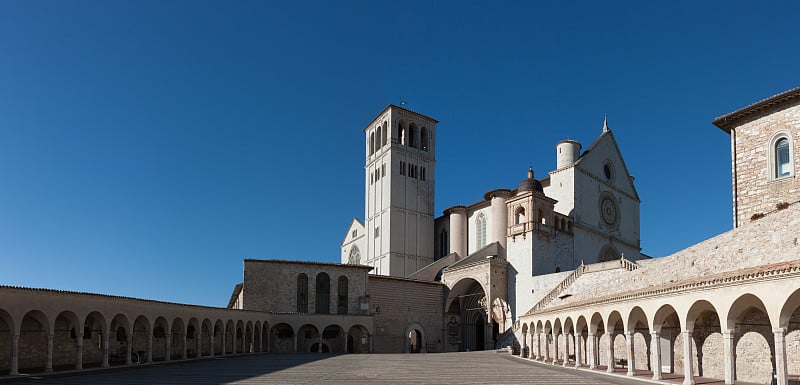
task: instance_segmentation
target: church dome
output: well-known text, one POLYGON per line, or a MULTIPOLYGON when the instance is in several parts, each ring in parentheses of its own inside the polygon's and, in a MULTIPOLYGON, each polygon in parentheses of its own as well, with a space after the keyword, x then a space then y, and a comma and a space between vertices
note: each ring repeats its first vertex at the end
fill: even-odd
POLYGON ((528 171, 528 178, 522 181, 517 188, 517 192, 530 191, 534 191, 538 192, 543 193, 543 187, 541 183, 537 180, 534 177, 533 171, 531 166, 528 171))

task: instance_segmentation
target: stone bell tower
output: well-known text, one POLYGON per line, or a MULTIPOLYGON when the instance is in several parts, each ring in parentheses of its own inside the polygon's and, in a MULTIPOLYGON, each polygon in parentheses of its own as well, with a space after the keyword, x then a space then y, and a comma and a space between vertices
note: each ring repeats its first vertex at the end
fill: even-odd
POLYGON ((432 262, 434 254, 433 212, 434 208, 435 128, 437 120, 395 105, 389 105, 364 128, 365 138, 365 214, 366 258, 362 258, 362 263, 374 267, 375 274, 405 277, 432 262))

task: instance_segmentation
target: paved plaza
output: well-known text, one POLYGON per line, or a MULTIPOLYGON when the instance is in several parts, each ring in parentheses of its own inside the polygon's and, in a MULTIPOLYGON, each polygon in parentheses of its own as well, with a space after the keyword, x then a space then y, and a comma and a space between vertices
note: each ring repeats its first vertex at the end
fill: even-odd
POLYGON ((570 369, 557 368, 525 361, 492 351, 479 352, 428 354, 379 354, 357 355, 297 354, 266 354, 238 356, 146 366, 101 370, 51 376, 32 376, 0 379, 5 384, 75 385, 118 384, 196 384, 200 385, 223 384, 374 384, 524 384, 619 385, 638 384, 642 382, 570 369))

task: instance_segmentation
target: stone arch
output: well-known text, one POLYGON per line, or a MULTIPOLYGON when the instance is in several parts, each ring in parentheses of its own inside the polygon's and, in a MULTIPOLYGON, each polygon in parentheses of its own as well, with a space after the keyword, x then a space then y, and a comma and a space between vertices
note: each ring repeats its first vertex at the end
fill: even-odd
POLYGON ((370 338, 368 329, 361 325, 354 325, 348 330, 347 337, 347 353, 352 353, 357 354, 370 352, 370 338))
MULTIPOLYGON (((297 352, 315 352, 320 351, 319 343, 320 335, 319 329, 315 325, 309 324, 305 324, 299 328, 297 334, 297 352), (318 348, 312 350, 315 345, 318 348)), ((327 352, 323 343, 321 352, 327 352)))
POLYGON ((384 121, 381 128, 382 130, 382 140, 381 144, 382 146, 386 145, 389 141, 387 128, 388 126, 386 121, 384 121))
POLYGON ((208 356, 212 356, 212 345, 214 337, 214 326, 209 318, 204 318, 200 326, 200 345, 198 348, 198 357, 208 356))
POLYGON ((563 364, 568 365, 569 361, 574 358, 574 341, 573 337, 574 329, 574 323, 571 317, 567 316, 564 320, 562 333, 561 344, 559 347, 559 352, 562 352, 561 355, 563 359, 563 364))
MULTIPOLYGON (((47 371, 52 371, 52 365, 47 369, 47 357, 42 350, 48 343, 48 336, 50 334, 50 323, 46 315, 42 312, 38 310, 30 310, 21 319, 19 328, 18 355, 18 373, 33 373, 41 371, 43 368, 47 371)), ((69 343, 69 328, 65 332, 60 334, 59 338, 64 339, 69 343)), ((73 349, 73 355, 69 357, 71 363, 75 361, 73 349)), ((60 368, 63 369, 72 369, 72 367, 60 368)), ((75 320, 77 325, 77 316, 75 320)))
POLYGON ((12 354, 12 348, 15 325, 14 321, 10 314, 4 309, 0 308, 0 373, 17 374, 12 372, 11 358, 12 354))
POLYGON ((789 296, 782 306, 779 315, 778 327, 785 330, 785 338, 787 369, 787 374, 792 378, 797 378, 800 373, 800 347, 796 343, 788 343, 791 341, 800 341, 800 288, 789 296))
POLYGON ((237 320, 235 328, 235 342, 233 350, 235 354, 240 353, 245 353, 246 345, 246 331, 244 323, 242 320, 237 320))
POLYGON ((470 351, 486 349, 491 339, 489 335, 490 331, 487 327, 488 313, 488 307, 485 288, 480 281, 472 277, 465 277, 452 284, 448 297, 447 307, 448 311, 448 323, 454 315, 457 324, 459 338, 455 344, 450 343, 449 350, 454 351, 470 351), (457 316, 454 311, 458 312, 457 316))
POLYGON ((244 353, 254 353, 256 348, 254 342, 254 330, 252 321, 248 320, 245 324, 244 328, 245 332, 244 335, 244 343, 243 345, 244 349, 244 353))
POLYGON ((426 352, 426 330, 418 323, 415 322, 408 325, 405 330, 404 335, 406 342, 404 350, 405 353, 422 353, 426 352))
POLYGON ((175 318, 172 322, 170 329, 170 338, 164 343, 169 345, 169 353, 168 358, 172 360, 182 359, 186 358, 185 354, 187 349, 186 339, 187 335, 186 329, 183 320, 180 318, 175 318))
POLYGON ((767 383, 771 382, 774 369, 774 355, 775 349, 772 328, 766 307, 759 297, 748 293, 737 298, 730 307, 727 317, 727 325, 732 326, 734 331, 735 373, 735 378, 740 381, 746 382, 767 383))
POLYGON ((253 352, 263 352, 262 339, 262 326, 260 321, 256 320, 253 324, 253 352))
POLYGON ((606 244, 608 245, 604 246, 598 254, 597 261, 600 262, 605 262, 620 259, 621 255, 620 251, 615 247, 611 244, 606 244))
POLYGON ((590 346, 588 335, 588 323, 586 317, 583 315, 579 315, 575 322, 575 333, 577 346, 576 351, 580 350, 580 358, 576 353, 576 366, 589 365, 589 356, 588 354, 590 346))
POLYGON ((217 355, 224 355, 225 347, 225 324, 220 318, 214 323, 213 330, 213 337, 212 339, 213 343, 212 356, 217 355))
POLYGON ((642 368, 649 369, 651 361, 650 358, 651 350, 650 352, 651 340, 649 324, 646 313, 638 306, 634 306, 630 311, 625 325, 626 339, 633 338, 630 342, 632 349, 631 350, 633 360, 631 362, 631 357, 627 357, 629 369, 629 373, 638 368, 642 368))
POLYGON ((236 326, 233 321, 229 319, 225 324, 224 333, 224 354, 235 354, 236 334, 236 326))
POLYGON ((262 333, 261 346, 261 351, 264 352, 269 352, 270 350, 270 340, 269 325, 267 321, 264 321, 261 327, 262 333))
POLYGON ((54 370, 82 369, 82 355, 78 349, 78 346, 83 344, 83 332, 82 323, 76 314, 68 309, 58 314, 54 321, 53 332, 53 352, 52 363, 54 370))
POLYGON ((600 343, 606 348, 606 360, 608 372, 613 372, 620 360, 626 358, 626 342, 624 334, 624 323, 623 318, 619 311, 613 310, 607 315, 606 322, 605 335, 602 337, 607 340, 600 343))
POLYGON ((276 353, 284 353, 295 352, 296 350, 295 342, 296 336, 292 327, 286 323, 278 323, 270 328, 270 351, 276 353))
POLYGON ((186 328, 186 358, 197 358, 201 357, 201 345, 203 342, 202 329, 197 318, 191 317, 188 322, 186 328))
POLYGON ((323 329, 322 336, 322 340, 323 346, 327 346, 330 353, 342 353, 346 352, 346 342, 345 335, 344 331, 342 327, 338 325, 329 325, 323 329))
POLYGON ((152 343, 152 352, 150 358, 155 362, 169 360, 168 349, 169 351, 167 340, 168 340, 167 336, 170 335, 171 331, 169 324, 166 318, 162 316, 158 316, 154 321, 151 335, 152 343))
POLYGON ((108 366, 105 353, 108 346, 104 347, 103 340, 108 334, 107 324, 104 316, 100 313, 96 311, 92 311, 85 318, 83 326, 83 335, 82 364, 84 368, 108 366))
POLYGON ((412 122, 413 123, 409 123, 408 130, 408 146, 414 148, 418 148, 417 128, 416 124, 412 122))
POLYGON ((130 351, 132 335, 132 331, 130 322, 126 316, 120 313, 115 315, 109 323, 109 365, 123 365, 131 363, 130 351))
MULTIPOLYGON (((676 366, 676 357, 682 357, 680 334, 683 329, 681 327, 681 320, 677 312, 673 306, 669 304, 664 304, 653 314, 651 329, 658 334, 658 342, 661 354, 660 373, 675 373, 679 372, 676 366)), ((656 371, 656 368, 651 369, 656 371)))
POLYGON ((429 150, 429 144, 428 131, 426 127, 422 125, 420 132, 420 149, 427 151, 429 150))
POLYGON ((594 312, 591 317, 589 323, 589 330, 594 336, 592 351, 594 359, 595 366, 603 365, 608 366, 607 356, 604 352, 608 351, 602 347, 607 345, 602 344, 604 336, 606 341, 609 337, 609 336, 606 332, 605 322, 603 316, 598 312, 594 312))

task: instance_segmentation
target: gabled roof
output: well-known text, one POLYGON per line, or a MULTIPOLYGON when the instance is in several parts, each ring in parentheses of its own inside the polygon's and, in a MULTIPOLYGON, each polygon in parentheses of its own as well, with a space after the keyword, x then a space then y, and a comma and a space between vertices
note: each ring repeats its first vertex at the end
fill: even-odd
POLYGON ((770 110, 791 104, 800 102, 800 86, 759 101, 738 110, 725 115, 720 116, 713 120, 713 124, 729 134, 733 128, 747 121, 764 115, 765 110, 770 110))
POLYGON ((500 246, 499 242, 494 242, 475 252, 469 256, 445 268, 447 271, 470 265, 479 263, 486 260, 489 256, 496 256, 500 255, 500 246))
POLYGON ((640 201, 635 185, 630 179, 630 174, 624 159, 613 134, 611 130, 604 130, 604 131, 601 135, 597 137, 593 143, 580 155, 574 166, 577 167, 585 158, 588 155, 594 150, 605 140, 610 140, 613 147, 619 157, 619 158, 625 178, 629 183, 636 200, 640 201))
MULTIPOLYGON (((357 218, 353 218, 340 246, 345 245, 343 244, 347 243, 348 239, 354 228, 354 227, 358 229, 364 229, 365 227, 363 223, 359 220, 357 218)), ((362 234, 363 236, 363 232, 362 230, 362 234)))
POLYGON ((235 302, 238 298, 240 293, 241 293, 243 287, 243 283, 238 283, 234 288, 234 289, 228 303, 227 308, 230 309, 232 308, 235 302))

